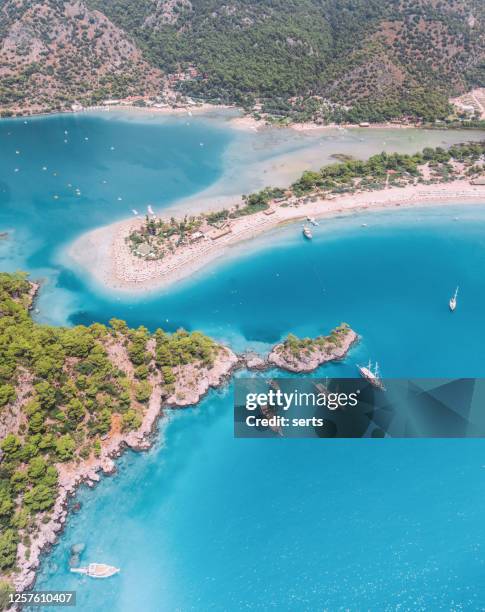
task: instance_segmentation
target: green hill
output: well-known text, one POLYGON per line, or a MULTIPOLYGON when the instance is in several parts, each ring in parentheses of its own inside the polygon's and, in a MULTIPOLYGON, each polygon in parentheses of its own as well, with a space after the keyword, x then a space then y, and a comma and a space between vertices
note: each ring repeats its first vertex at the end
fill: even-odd
POLYGON ((156 2, 152 0, 90 0, 90 5, 102 11, 116 24, 132 34, 150 62, 167 72, 175 72, 189 65, 196 67, 202 77, 182 83, 181 90, 208 99, 251 105, 256 98, 262 99, 265 108, 286 114, 319 106, 318 97, 346 106, 353 105, 355 118, 377 119, 407 113, 433 117, 447 113, 446 102, 450 93, 459 93, 474 85, 485 84, 485 50, 484 46, 485 6, 481 0, 255 0, 169 0, 156 2))
POLYGON ((234 102, 248 108, 260 103, 263 111, 296 119, 379 120, 408 114, 429 119, 446 116, 448 97, 485 84, 485 2, 479 0, 226 0, 85 0, 85 4, 67 0, 5 0, 0 10, 0 42, 1 48, 0 73, 4 83, 0 105, 23 107, 26 96, 40 98, 39 108, 55 100, 59 106, 77 100, 88 102, 106 97, 160 92, 168 86, 183 93, 215 102, 234 102))

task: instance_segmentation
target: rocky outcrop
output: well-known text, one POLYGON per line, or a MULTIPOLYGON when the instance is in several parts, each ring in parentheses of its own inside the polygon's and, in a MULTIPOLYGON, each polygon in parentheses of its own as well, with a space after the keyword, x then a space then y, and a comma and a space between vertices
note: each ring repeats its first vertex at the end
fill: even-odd
POLYGON ((207 393, 210 388, 214 388, 220 386, 229 376, 235 367, 239 364, 239 360, 238 356, 226 347, 220 347, 217 355, 211 367, 202 367, 198 364, 191 364, 174 368, 174 372, 176 379, 173 392, 165 400, 169 406, 181 407, 195 404, 207 393))
POLYGON ((74 0, 59 2, 52 0, 5 0, 0 8, 0 55, 2 59, 0 67, 0 78, 7 83, 12 82, 4 88, 0 106, 16 111, 24 109, 35 112, 69 106, 73 101, 82 101, 98 91, 105 97, 122 97, 130 95, 157 94, 160 90, 163 82, 163 74, 144 60, 141 52, 129 36, 98 11, 89 9, 83 2, 74 0))
POLYGON ((357 334, 349 328, 337 328, 329 337, 312 340, 304 344, 292 346, 290 342, 286 341, 275 346, 271 352, 268 358, 269 363, 280 368, 291 372, 302 373, 313 371, 323 364, 333 361, 344 359, 352 346, 357 342, 358 338, 357 334))

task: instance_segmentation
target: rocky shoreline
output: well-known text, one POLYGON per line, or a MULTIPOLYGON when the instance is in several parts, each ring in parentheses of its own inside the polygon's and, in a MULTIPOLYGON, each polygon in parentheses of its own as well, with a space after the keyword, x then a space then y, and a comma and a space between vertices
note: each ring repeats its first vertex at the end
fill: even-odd
POLYGON ((318 343, 318 339, 310 344, 309 347, 302 350, 296 355, 283 343, 277 344, 269 354, 268 361, 279 368, 295 373, 307 373, 315 370, 322 365, 331 361, 343 360, 351 348, 358 340, 358 336, 351 328, 338 330, 339 342, 334 344, 330 341, 320 344, 318 343))
MULTIPOLYGON (((36 536, 32 537, 28 548, 20 541, 18 548, 17 564, 19 568, 12 581, 16 592, 21 592, 30 588, 35 584, 37 570, 43 557, 56 542, 66 523, 69 511, 69 501, 75 494, 79 486, 83 484, 94 487, 103 475, 113 475, 116 471, 115 459, 119 458, 125 450, 142 451, 151 448, 159 419, 163 418, 166 409, 177 409, 197 404, 213 388, 218 388, 228 382, 236 370, 245 369, 262 371, 276 366, 282 369, 293 372, 308 372, 329 361, 343 359, 357 340, 359 336, 349 328, 341 345, 330 349, 318 351, 309 359, 307 355, 301 354, 300 359, 288 360, 281 351, 282 344, 277 344, 266 357, 251 353, 237 355, 227 347, 220 345, 218 355, 211 367, 198 367, 193 364, 182 366, 177 370, 175 387, 167 398, 162 399, 162 385, 160 375, 154 375, 151 380, 152 392, 141 425, 137 430, 124 433, 119 431, 110 436, 108 440, 103 441, 99 457, 76 463, 58 464, 59 480, 58 496, 54 506, 50 512, 48 521, 44 522, 46 515, 39 515, 37 522, 38 530, 36 536)), ((36 284, 33 297, 39 288, 36 284)))
POLYGON ((59 480, 58 496, 54 506, 50 513, 50 520, 44 524, 45 515, 39 517, 37 522, 38 528, 37 537, 31 539, 29 549, 20 541, 18 548, 17 563, 20 569, 12 581, 16 592, 21 592, 31 587, 35 583, 36 571, 40 564, 41 558, 57 540, 65 525, 69 510, 69 501, 81 484, 86 484, 92 488, 101 479, 101 475, 113 475, 116 471, 115 459, 120 457, 125 450, 142 451, 151 448, 157 424, 164 414, 164 408, 181 408, 198 403, 211 388, 219 387, 227 381, 236 367, 242 365, 241 359, 226 347, 222 347, 212 367, 199 369, 196 379, 196 383, 189 394, 182 398, 177 397, 178 389, 162 404, 161 381, 152 380, 153 388, 141 425, 137 430, 124 433, 118 432, 102 444, 100 456, 77 464, 58 464, 59 480))

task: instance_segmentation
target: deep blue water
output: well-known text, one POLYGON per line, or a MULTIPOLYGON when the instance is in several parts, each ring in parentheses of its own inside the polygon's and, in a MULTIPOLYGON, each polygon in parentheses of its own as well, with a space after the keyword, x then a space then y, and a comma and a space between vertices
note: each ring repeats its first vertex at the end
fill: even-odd
POLYGON ((147 454, 127 456, 121 460, 119 475, 103 480, 95 492, 83 490, 78 496, 83 505, 81 511, 71 517, 68 528, 43 567, 39 588, 76 590, 81 610, 150 610, 378 610, 482 610, 485 596, 484 575, 485 447, 481 441, 363 440, 356 441, 278 440, 232 440, 231 393, 211 395, 198 409, 177 413, 164 438, 165 448, 158 445, 147 454), (100 582, 66 573, 71 544, 85 543, 84 561, 99 559, 121 566, 122 572, 115 578, 100 582))
MULTIPOLYGON (((95 493, 83 490, 79 495, 83 506, 44 565, 39 585, 44 588, 75 588, 85 610, 101 611, 109 600, 114 610, 225 610, 230 609, 341 610, 481 610, 485 604, 484 571, 485 443, 475 440, 358 440, 234 440, 231 387, 210 394, 197 409, 178 412, 163 432, 162 441, 147 454, 124 456, 117 476, 104 480, 95 493), (101 559, 123 567, 119 577, 99 584, 67 574, 70 545, 81 542, 87 544, 83 560, 101 559)), ((356 361, 379 358, 386 376, 484 376, 485 210, 460 207, 367 216, 368 228, 361 227, 362 217, 329 222, 316 231, 312 245, 302 241, 299 228, 290 228, 252 254, 242 254, 151 303, 118 306, 117 314, 154 325, 168 317, 168 326, 186 324, 229 337, 242 346, 253 341, 273 342, 286 332, 316 334, 345 319, 363 336, 360 344, 343 363, 321 368, 320 375, 354 376, 356 361), (459 309, 451 316, 446 303, 456 283, 461 284, 459 309)), ((107 304, 94 297, 87 319, 102 315, 107 304)))
MULTIPOLYGON (((209 395, 197 408, 173 413, 154 448, 146 454, 127 453, 119 462, 119 474, 103 480, 95 491, 80 490, 81 512, 72 514, 64 534, 42 566, 38 588, 77 590, 78 609, 85 611, 276 609, 295 610, 484 609, 485 444, 479 440, 234 440, 231 385, 209 395), (104 582, 81 578, 67 571, 70 545, 85 542, 82 562, 103 561, 123 568, 119 575, 104 582)), ((385 376, 485 376, 485 211, 478 207, 451 207, 377 214, 322 222, 312 243, 303 242, 298 225, 240 248, 230 258, 159 296, 132 300, 94 291, 87 280, 57 263, 58 250, 81 231, 126 215, 137 201, 159 206, 208 186, 224 174, 224 153, 237 136, 211 123, 193 122, 192 131, 182 122, 151 123, 110 121, 97 117, 56 117, 42 120, 0 122, 0 230, 14 228, 11 238, 0 243, 0 264, 9 269, 20 264, 48 278, 38 316, 42 320, 77 322, 105 321, 114 315, 150 327, 201 329, 240 348, 250 346, 263 350, 289 332, 314 335, 346 320, 363 338, 344 362, 320 370, 327 375, 354 375, 356 361, 378 358, 385 376), (460 284, 459 309, 451 316, 446 304, 456 285, 460 284)))

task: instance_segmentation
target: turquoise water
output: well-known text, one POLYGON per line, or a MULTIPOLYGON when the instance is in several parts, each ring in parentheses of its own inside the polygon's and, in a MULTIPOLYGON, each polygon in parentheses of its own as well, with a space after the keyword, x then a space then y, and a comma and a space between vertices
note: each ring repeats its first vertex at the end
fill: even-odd
MULTIPOLYGON (((69 269, 63 253, 73 239, 87 230, 130 216, 133 208, 143 213, 149 203, 157 210, 162 210, 199 193, 209 194, 203 206, 218 208, 218 197, 250 192, 267 184, 286 184, 308 166, 317 167, 332 160, 331 155, 336 152, 366 157, 382 150, 413 152, 427 145, 459 142, 465 138, 481 139, 480 132, 397 130, 332 130, 314 134, 297 133, 291 130, 267 130, 255 133, 227 129, 227 121, 230 116, 223 113, 197 118, 162 118, 152 115, 123 113, 71 114, 25 120, 1 120, 0 125, 0 232, 9 231, 10 240, 0 240, 0 264, 3 270, 28 269, 34 277, 45 280, 39 303, 41 321, 56 324, 70 323, 91 305, 92 288, 79 283, 78 275, 69 269)), ((118 304, 118 299, 109 299, 101 318, 118 304)))
POLYGON ((125 612, 136 610, 346 610, 447 610, 482 609, 485 595, 484 580, 484 444, 479 441, 401 441, 233 440, 232 435, 231 396, 213 392, 198 408, 176 414, 164 436, 165 448, 158 445, 147 454, 123 457, 118 476, 102 480, 95 492, 83 490, 79 495, 83 509, 71 517, 64 535, 44 564, 38 586, 42 588, 77 590, 79 609, 100 612, 108 608, 125 612), (122 572, 112 580, 96 581, 67 573, 70 545, 75 543, 86 544, 83 560, 101 560, 121 566, 122 572))
POLYGON ((56 323, 66 323, 69 310, 82 298, 58 286, 59 267, 56 254, 75 237, 84 231, 132 215, 131 209, 138 207, 144 212, 148 203, 161 208, 173 200, 196 192, 218 179, 222 172, 222 154, 231 139, 231 133, 201 121, 188 126, 183 122, 163 122, 154 124, 142 121, 119 121, 96 115, 63 115, 25 121, 9 120, 0 122, 0 229, 9 232, 11 239, 0 242, 0 262, 3 269, 12 270, 19 268, 28 269, 37 277, 45 279, 46 285, 41 301, 45 320, 56 323))
MULTIPOLYGON (((76 589, 83 610, 103 611, 108 600, 113 610, 173 610, 284 609, 461 610, 482 609, 485 596, 484 576, 485 444, 476 440, 392 440, 385 441, 235 440, 233 436, 231 386, 211 394, 196 409, 176 412, 155 448, 146 454, 127 454, 120 462, 120 474, 102 481, 96 492, 80 491, 82 510, 71 518, 64 534, 42 568, 39 587, 76 589), (67 573, 70 545, 85 543, 84 561, 101 559, 122 567, 119 577, 100 583, 67 573)), ((344 363, 320 369, 324 375, 355 375, 355 361, 378 357, 386 376, 464 376, 485 374, 483 313, 485 309, 485 211, 470 206, 365 217, 369 227, 361 227, 362 218, 336 220, 318 230, 310 246, 291 228, 250 255, 241 255, 155 301, 133 306, 119 305, 117 314, 154 324, 158 318, 169 318, 169 325, 188 324, 235 338, 235 343, 272 342, 288 331, 315 334, 346 318, 364 338, 344 363), (459 307, 453 317, 447 309, 448 296, 458 281, 461 288, 459 307)), ((95 318, 103 313, 108 303, 92 298, 91 309, 76 317, 95 318)))
MULTIPOLYGON (((127 453, 119 462, 119 474, 102 480, 95 492, 80 490, 81 511, 71 516, 59 543, 44 560, 37 586, 44 589, 76 589, 80 611, 277 609, 300 610, 331 609, 475 609, 484 607, 485 446, 482 441, 396 440, 375 441, 269 440, 234 440, 231 386, 210 394, 197 408, 173 413, 151 452, 141 454, 127 453), (86 544, 81 562, 102 561, 122 567, 120 575, 103 582, 81 578, 68 572, 69 548, 76 543, 86 544)), ((316 335, 345 319, 363 338, 345 362, 321 369, 327 375, 355 375, 355 361, 378 358, 385 376, 485 376, 485 355, 485 209, 469 206, 384 213, 323 222, 311 244, 304 242, 296 225, 233 252, 232 256, 160 296, 131 300, 93 291, 88 280, 59 263, 59 254, 71 238, 88 228, 125 216, 140 202, 162 207, 225 178, 228 150, 240 141, 247 147, 249 135, 235 135, 216 122, 168 122, 120 121, 92 116, 0 122, 0 230, 14 230, 9 239, 0 242, 0 263, 4 269, 24 266, 47 279, 39 305, 39 320, 76 323, 120 317, 135 325, 198 328, 241 349, 248 346, 263 350, 289 332, 316 335), (452 317, 446 304, 457 283, 460 287, 459 307, 452 317)))
POLYGON ((481 330, 485 305, 485 283, 481 275, 485 267, 485 211, 472 206, 375 214, 322 222, 310 244, 303 241, 299 224, 255 242, 258 248, 251 254, 245 244, 229 259, 163 295, 132 303, 113 301, 112 297, 90 294, 82 281, 68 273, 62 283, 73 283, 85 296, 83 309, 72 313, 71 320, 76 323, 103 320, 114 314, 134 325, 141 323, 152 329, 161 326, 171 331, 178 328, 201 329, 239 349, 248 347, 263 350, 291 331, 299 335, 313 335, 327 331, 342 321, 348 322, 364 339, 355 354, 366 361, 369 357, 380 361, 385 376, 467 376, 485 374, 485 350, 481 330), (446 304, 458 283, 460 287, 460 307, 451 319, 446 304))

